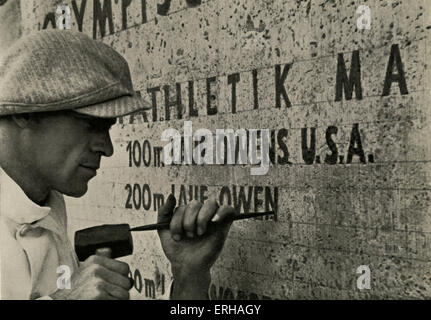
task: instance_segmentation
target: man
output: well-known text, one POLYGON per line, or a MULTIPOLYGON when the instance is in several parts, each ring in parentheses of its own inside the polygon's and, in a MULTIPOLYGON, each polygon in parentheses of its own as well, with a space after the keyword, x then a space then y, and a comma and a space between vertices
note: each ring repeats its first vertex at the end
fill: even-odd
MULTIPOLYGON (((128 278, 129 268, 127 264, 110 258, 109 247, 79 264, 66 233, 67 221, 63 195, 81 197, 86 193, 88 181, 96 175, 102 156, 109 157, 115 152, 108 131, 118 117, 149 108, 149 104, 136 95, 133 89, 127 62, 112 48, 81 33, 63 30, 44 30, 20 39, 0 59, 0 213, 1 299, 127 299, 132 285, 128 278), (72 270, 71 289, 57 289, 57 267, 67 265, 72 270)), ((170 230, 159 231, 162 247, 171 264, 174 281, 170 297, 176 299, 206 299, 210 280, 210 269, 220 252, 228 233, 234 208, 226 206, 219 207, 215 201, 208 201, 203 204, 195 201, 175 209, 175 199, 171 194, 158 212, 158 222, 170 221, 170 230), (217 222, 216 226, 207 227, 210 221, 217 222)))

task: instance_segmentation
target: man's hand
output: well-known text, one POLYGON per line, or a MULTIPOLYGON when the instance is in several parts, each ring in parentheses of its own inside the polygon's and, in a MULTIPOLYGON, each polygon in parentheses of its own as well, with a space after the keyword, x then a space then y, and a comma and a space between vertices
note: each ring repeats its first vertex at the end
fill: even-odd
POLYGON ((190 202, 187 206, 181 206, 175 209, 176 201, 172 194, 167 199, 166 203, 159 209, 158 216, 158 223, 170 221, 170 230, 159 230, 158 232, 164 252, 171 263, 172 270, 174 278, 173 299, 199 299, 208 298, 207 294, 210 281, 210 269, 219 255, 222 249, 230 228, 235 211, 231 206, 219 206, 215 200, 208 200, 203 204, 195 200, 190 202), (217 223, 209 225, 210 221, 217 223))
POLYGON ((130 270, 128 264, 120 261, 115 260, 110 258, 110 249, 104 249, 105 253, 91 256, 81 264, 78 270, 74 272, 71 278, 71 289, 59 289, 50 296, 55 300, 129 300, 129 294, 132 284, 128 276, 130 270))

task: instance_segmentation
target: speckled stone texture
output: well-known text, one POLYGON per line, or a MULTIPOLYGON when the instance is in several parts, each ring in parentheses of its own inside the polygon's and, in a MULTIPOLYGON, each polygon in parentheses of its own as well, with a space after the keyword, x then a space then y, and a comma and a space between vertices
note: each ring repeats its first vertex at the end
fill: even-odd
MULTIPOLYGON (((71 231, 103 223, 128 223, 132 226, 155 222, 158 199, 173 190, 178 200, 215 198, 232 204, 240 210, 258 211, 277 206, 277 220, 251 220, 234 223, 222 254, 212 270, 211 299, 365 299, 431 298, 431 149, 430 74, 428 54, 430 50, 431 4, 429 0, 380 0, 358 1, 324 0, 295 1, 281 0, 247 0, 165 1, 147 0, 117 1, 21 1, 21 27, 23 34, 46 27, 52 29, 57 4, 70 4, 72 27, 110 45, 123 54, 129 63, 136 90, 156 105, 145 114, 121 119, 111 132, 116 154, 103 162, 99 174, 90 184, 88 194, 80 199, 67 199, 71 231), (159 139, 164 129, 172 126, 182 132, 183 120, 192 120, 194 128, 271 129, 274 160, 265 176, 250 176, 250 165, 158 166, 155 151, 165 143, 159 139), (371 289, 358 290, 356 268, 367 264, 371 271, 371 289), (358 76, 349 98, 344 86, 337 100, 337 76, 342 77, 341 59, 350 81, 358 76), (368 5, 371 15, 371 30, 357 30, 359 4, 368 5), (386 79, 391 86, 384 91, 386 79), (235 85, 235 100, 231 96, 235 85)), ((155 232, 134 234, 135 254, 123 259, 129 262, 137 284, 131 293, 134 299, 156 299, 166 291, 171 272, 155 232)))
POLYGON ((14 1, 0 0, 0 30, 3 30, 0 33, 0 53, 7 48, 16 40, 21 36, 21 18, 20 1, 14 1))

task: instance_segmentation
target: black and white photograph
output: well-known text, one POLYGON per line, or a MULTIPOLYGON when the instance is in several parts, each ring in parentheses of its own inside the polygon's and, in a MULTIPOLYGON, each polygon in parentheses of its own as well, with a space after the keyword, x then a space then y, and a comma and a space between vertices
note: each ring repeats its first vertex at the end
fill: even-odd
POLYGON ((431 57, 431 0, 0 0, 0 300, 178 300, 159 310, 175 319, 264 314, 267 300, 431 300, 431 57), (205 306, 189 304, 204 300, 215 301, 205 306))

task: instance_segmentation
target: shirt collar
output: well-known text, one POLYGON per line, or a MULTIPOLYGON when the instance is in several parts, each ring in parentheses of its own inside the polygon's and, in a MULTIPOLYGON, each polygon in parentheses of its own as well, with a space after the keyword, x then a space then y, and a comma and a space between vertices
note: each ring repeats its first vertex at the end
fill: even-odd
POLYGON ((40 206, 29 199, 19 185, 0 167, 0 213, 19 224, 29 223, 33 223, 44 218, 50 214, 52 203, 55 198, 52 191, 50 192, 46 206, 40 206))

